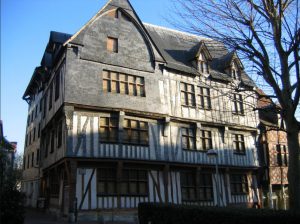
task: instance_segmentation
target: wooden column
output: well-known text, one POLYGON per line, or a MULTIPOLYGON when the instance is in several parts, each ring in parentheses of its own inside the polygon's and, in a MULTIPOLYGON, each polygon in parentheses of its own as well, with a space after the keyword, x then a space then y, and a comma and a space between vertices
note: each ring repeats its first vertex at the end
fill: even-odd
POLYGON ((168 203, 169 201, 169 197, 168 190, 169 180, 168 176, 170 169, 169 165, 166 165, 165 164, 163 173, 164 177, 164 185, 165 199, 165 203, 168 203))
POLYGON ((201 171, 201 167, 197 166, 199 167, 196 167, 196 173, 195 171, 196 175, 196 198, 198 198, 200 194, 199 189, 199 187, 201 183, 200 177, 201 171))
POLYGON ((64 109, 65 116, 66 122, 65 120, 66 125, 64 131, 64 135, 65 137, 63 143, 65 145, 63 145, 66 151, 65 150, 65 155, 70 156, 74 155, 73 154, 73 132, 73 121, 74 111, 74 107, 70 106, 65 106, 64 109))
POLYGON ((69 162, 69 179, 68 177, 69 183, 69 216, 70 220, 72 220, 72 216, 71 218, 70 216, 74 215, 74 214, 77 209, 74 205, 75 205, 76 195, 76 188, 77 170, 77 161, 72 159, 69 162))
POLYGON ((117 207, 120 208, 121 208, 121 185, 122 177, 123 163, 122 161, 118 161, 117 168, 117 207))
POLYGON ((224 174, 224 183, 225 187, 224 185, 225 191, 225 197, 226 199, 225 204, 227 207, 230 202, 229 196, 230 198, 231 196, 229 194, 230 184, 228 179, 228 175, 230 175, 230 169, 228 168, 226 168, 224 174))

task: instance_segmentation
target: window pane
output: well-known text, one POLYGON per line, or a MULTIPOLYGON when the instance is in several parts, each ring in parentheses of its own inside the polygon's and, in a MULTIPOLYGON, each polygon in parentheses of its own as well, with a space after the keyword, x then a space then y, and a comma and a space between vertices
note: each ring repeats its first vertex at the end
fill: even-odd
POLYGON ((189 136, 194 136, 194 130, 190 128, 189 130, 188 128, 188 130, 189 135, 188 133, 189 136))
POLYGON ((102 75, 103 73, 103 79, 110 79, 110 76, 108 71, 103 71, 102 75))
POLYGON ((121 185, 121 194, 128 194, 129 193, 128 184, 127 182, 122 182, 121 185))
POLYGON ((100 136, 101 140, 107 140, 108 138, 108 136, 109 128, 100 128, 100 136))
POLYGON ((138 121, 132 120, 131 121, 131 128, 137 129, 138 127, 138 121))
POLYGON ((128 180, 129 178, 129 171, 127 170, 123 170, 122 177, 124 180, 128 180))
POLYGON ((130 120, 126 119, 124 119, 124 121, 123 126, 126 127, 130 127, 130 120))
POLYGON ((114 142, 117 141, 118 134, 118 130, 114 128, 115 129, 111 129, 110 134, 110 141, 114 142))
POLYGON ((140 140, 141 144, 148 144, 149 141, 148 132, 143 131, 143 132, 140 133, 140 140))
POLYGON ((188 149, 188 138, 186 137, 182 137, 182 146, 184 149, 188 149))
POLYGON ((127 84, 123 82, 121 82, 120 85, 120 93, 123 94, 127 94, 127 84))
POLYGON ((213 193, 212 188, 206 188, 206 197, 208 200, 212 200, 213 198, 213 193))
POLYGON ((125 82, 126 84, 126 75, 124 74, 119 74, 119 80, 125 82))
POLYGON ((115 93, 119 93, 119 91, 118 82, 116 81, 111 81, 111 92, 115 93))
POLYGON ((184 105, 188 105, 188 99, 187 94, 182 92, 181 95, 181 103, 184 105))
POLYGON ((196 189, 194 188, 190 188, 189 191, 189 199, 194 200, 196 199, 196 189))
POLYGON ((108 182, 107 185, 107 192, 108 194, 112 194, 116 192, 115 189, 115 182, 108 182))
POLYGON ((129 179, 132 180, 137 180, 138 178, 138 172, 135 170, 133 170, 129 172, 129 179))
POLYGON ((139 193, 142 194, 146 194, 147 192, 147 184, 145 182, 141 182, 140 184, 139 182, 139 193))
POLYGON ((140 142, 139 141, 139 132, 136 130, 131 130, 131 142, 136 143, 140 142))
POLYGON ((194 86, 192 85, 188 85, 187 91, 190 92, 194 92, 194 86))
POLYGON ((191 149, 195 149, 196 147, 195 148, 195 143, 194 138, 189 138, 189 148, 191 149))
POLYGON ((130 141, 131 131, 131 130, 126 129, 128 130, 124 129, 123 132, 123 141, 128 143, 130 141))
POLYGON ((109 125, 108 124, 108 118, 100 118, 100 125, 101 127, 109 125))
POLYGON ((205 198, 205 193, 204 188, 199 188, 199 198, 200 200, 204 200, 205 198))
POLYGON ((146 129, 148 129, 148 126, 146 122, 140 122, 140 129, 148 130, 146 129))
POLYGON ((139 84, 143 84, 143 78, 141 77, 136 77, 136 83, 139 84))
POLYGON ((103 194, 105 193, 105 183, 103 182, 98 182, 98 193, 103 194))
POLYGON ((136 95, 135 92, 135 84, 129 84, 129 95, 136 95))
POLYGON ((130 182, 130 186, 129 184, 130 189, 130 193, 133 194, 137 194, 138 193, 137 190, 137 183, 135 182, 130 182))
POLYGON ((108 169, 107 172, 107 178, 112 179, 116 178, 116 171, 113 169, 108 169))
POLYGON ((182 91, 186 91, 187 89, 186 88, 186 84, 185 83, 181 83, 181 89, 182 91))
POLYGON ((142 86, 138 85, 137 88, 137 96, 144 96, 144 86, 142 86))
POLYGON ((103 91, 106 92, 110 92, 110 81, 108 80, 103 80, 103 91))
POLYGON ((139 180, 147 180, 147 172, 145 171, 139 171, 139 180))
POLYGON ((134 76, 128 75, 128 82, 132 83, 136 83, 135 82, 134 76))
POLYGON ((188 189, 186 188, 182 188, 182 196, 183 200, 187 200, 188 198, 188 189))
POLYGON ((110 72, 111 78, 111 80, 118 80, 118 74, 115 72, 110 72))

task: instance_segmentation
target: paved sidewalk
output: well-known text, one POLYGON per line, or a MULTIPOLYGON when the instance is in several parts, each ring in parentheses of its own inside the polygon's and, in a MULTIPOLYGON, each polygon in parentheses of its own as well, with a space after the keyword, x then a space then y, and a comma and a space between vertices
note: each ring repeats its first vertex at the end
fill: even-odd
MULTIPOLYGON (((25 220, 24 224, 68 224, 68 222, 67 218, 61 218, 55 217, 55 215, 49 213, 43 210, 35 209, 27 209, 25 215, 25 220)), ((106 222, 86 221, 80 221, 76 223, 79 224, 126 224, 124 223, 129 224, 128 222, 106 222)))
POLYGON ((25 215, 25 220, 24 224, 65 224, 69 223, 65 220, 60 219, 60 221, 58 218, 51 214, 46 212, 46 211, 34 209, 27 209, 25 215))

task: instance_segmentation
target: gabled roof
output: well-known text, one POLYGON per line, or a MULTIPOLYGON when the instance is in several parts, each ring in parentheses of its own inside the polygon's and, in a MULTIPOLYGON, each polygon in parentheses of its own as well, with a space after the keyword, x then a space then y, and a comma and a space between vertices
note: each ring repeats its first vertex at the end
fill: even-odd
POLYGON ((83 45, 83 38, 86 31, 87 31, 89 26, 95 22, 98 18, 103 16, 113 10, 119 9, 128 16, 133 19, 133 21, 139 28, 142 33, 143 33, 147 40, 150 44, 152 48, 152 52, 155 57, 155 60, 161 62, 165 62, 165 61, 158 49, 155 42, 153 41, 149 35, 147 30, 140 19, 132 6, 128 0, 109 0, 96 14, 93 18, 88 21, 80 30, 67 40, 64 44, 64 46, 69 43, 77 45, 83 45))

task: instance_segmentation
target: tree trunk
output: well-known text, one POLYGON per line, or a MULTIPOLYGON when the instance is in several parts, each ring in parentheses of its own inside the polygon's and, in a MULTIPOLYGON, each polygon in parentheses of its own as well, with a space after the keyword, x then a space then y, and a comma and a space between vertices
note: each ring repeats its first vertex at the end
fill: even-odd
POLYGON ((297 120, 293 117, 295 116, 287 116, 287 118, 285 119, 287 131, 287 139, 288 143, 289 159, 288 180, 289 184, 289 193, 290 209, 295 211, 299 211, 300 209, 300 159, 299 134, 299 126, 297 120))

